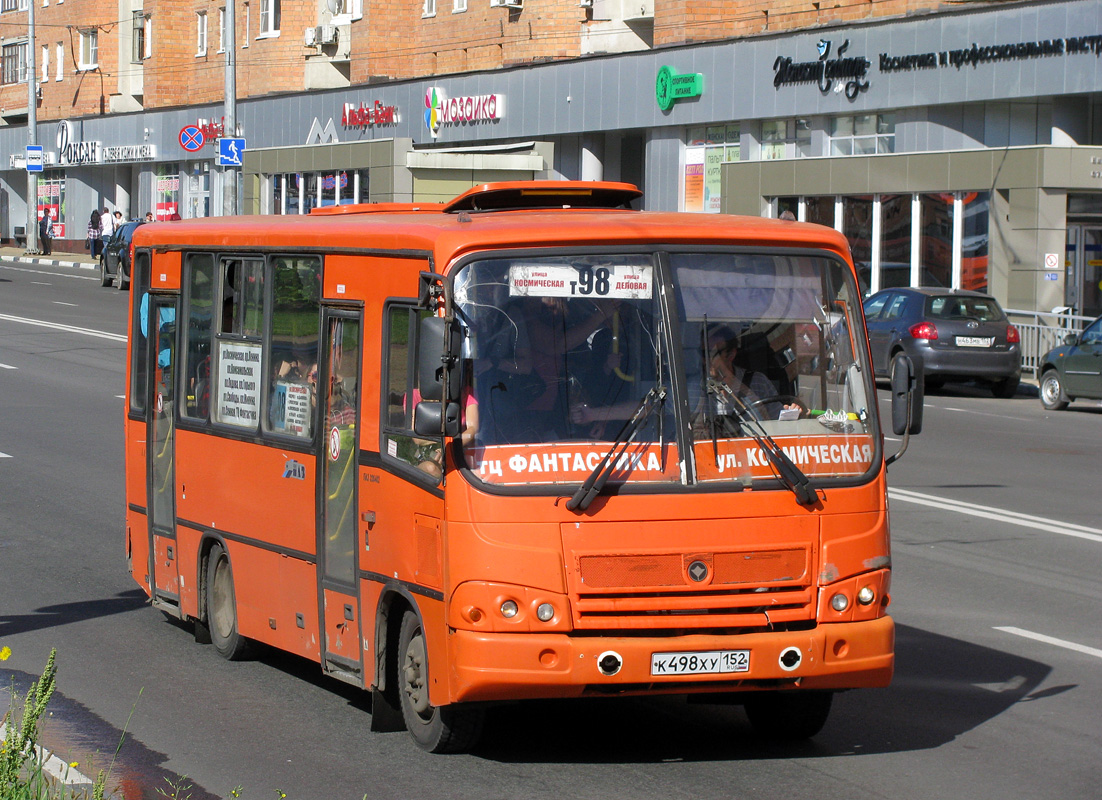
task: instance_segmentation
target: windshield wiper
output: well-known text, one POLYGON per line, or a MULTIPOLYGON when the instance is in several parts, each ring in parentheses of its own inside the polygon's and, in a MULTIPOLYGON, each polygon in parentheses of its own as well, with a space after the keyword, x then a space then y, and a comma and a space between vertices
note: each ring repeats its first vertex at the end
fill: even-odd
POLYGON ((642 399, 629 420, 625 423, 609 450, 567 503, 566 507, 571 510, 586 510, 596 496, 600 494, 622 455, 632 443, 638 431, 656 408, 660 407, 666 396, 665 386, 658 385, 650 389, 642 399))
POLYGON ((818 496, 808 477, 787 455, 775 440, 761 426, 748 405, 727 384, 712 378, 707 379, 707 392, 709 396, 721 396, 729 402, 734 409, 739 420, 740 427, 750 435, 764 453, 783 484, 794 493, 799 504, 811 506, 817 502, 818 496))

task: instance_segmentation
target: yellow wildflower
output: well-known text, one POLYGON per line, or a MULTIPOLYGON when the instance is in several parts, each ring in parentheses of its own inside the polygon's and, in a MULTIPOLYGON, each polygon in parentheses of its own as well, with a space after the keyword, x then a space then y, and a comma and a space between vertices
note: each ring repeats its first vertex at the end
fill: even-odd
POLYGON ((7 646, 3 646, 5 647, 0 648, 0 661, 6 661, 11 655, 11 649, 7 646))

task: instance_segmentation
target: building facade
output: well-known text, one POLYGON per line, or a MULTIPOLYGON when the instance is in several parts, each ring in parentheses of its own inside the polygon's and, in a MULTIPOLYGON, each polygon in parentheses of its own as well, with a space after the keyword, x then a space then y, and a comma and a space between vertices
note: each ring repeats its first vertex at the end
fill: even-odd
MULTIPOLYGON (((240 169, 240 206, 250 213, 306 213, 315 205, 447 199, 479 182, 539 178, 626 180, 641 186, 647 208, 792 217, 834 226, 846 235, 868 290, 894 285, 939 285, 988 290, 1010 307, 1046 311, 1065 305, 1087 315, 1102 312, 1102 1, 961 3, 949 9, 923 2, 840 3, 828 12, 805 3, 641 3, 562 0, 425 0, 415 7, 336 0, 294 3, 259 0, 236 4, 237 131, 225 131, 221 98, 225 69, 224 5, 119 0, 108 15, 127 21, 113 37, 91 19, 69 26, 99 32, 98 61, 116 69, 74 70, 70 47, 43 67, 37 138, 47 152, 37 203, 57 220, 63 247, 79 248, 91 208, 120 208, 126 216, 189 217, 222 213, 222 170, 240 169), (239 166, 218 166, 219 138, 246 140, 239 166), (89 83, 112 89, 95 96, 89 83)), ((9 238, 26 215, 27 84, 18 85, 18 58, 0 93, 0 153, 0 235, 9 238)), ((36 16, 75 14, 99 5, 91 0, 51 0, 36 16)), ((17 10, 0 13, 6 59, 13 28, 17 10)))

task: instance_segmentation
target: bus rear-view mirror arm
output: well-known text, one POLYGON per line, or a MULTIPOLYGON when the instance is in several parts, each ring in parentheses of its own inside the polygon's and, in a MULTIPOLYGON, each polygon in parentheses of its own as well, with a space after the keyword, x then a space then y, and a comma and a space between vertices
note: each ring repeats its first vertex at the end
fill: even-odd
POLYGON ((416 405, 414 412, 414 431, 418 436, 435 438, 444 435, 453 437, 458 435, 460 431, 460 415, 459 404, 455 402, 444 403, 436 401, 422 401, 416 405))
POLYGON ((921 433, 923 416, 924 396, 924 383, 923 376, 915 367, 914 363, 908 356, 900 354, 892 360, 891 385, 892 399, 891 408, 893 433, 904 437, 900 450, 885 460, 886 467, 898 460, 907 451, 910 435, 921 433))

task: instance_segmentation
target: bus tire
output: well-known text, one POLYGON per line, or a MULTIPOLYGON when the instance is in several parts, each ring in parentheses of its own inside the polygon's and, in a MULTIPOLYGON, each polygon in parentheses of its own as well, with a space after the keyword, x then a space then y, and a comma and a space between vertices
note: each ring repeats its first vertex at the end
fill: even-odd
POLYGON ((479 707, 448 706, 434 707, 429 702, 429 678, 426 647, 421 621, 415 612, 407 610, 403 616, 399 635, 397 672, 400 704, 403 717, 407 729, 419 747, 431 753, 450 753, 467 752, 476 745, 481 735, 484 721, 484 710, 479 707))
POLYGON ((747 716, 756 732, 766 738, 777 741, 795 741, 807 739, 819 733, 825 724, 831 708, 833 693, 828 691, 780 691, 752 695, 747 698, 744 705, 747 716))
POLYGON ((238 632, 235 594, 231 564, 225 549, 219 544, 214 544, 208 554, 205 586, 207 619, 211 643, 219 654, 228 660, 240 660, 249 656, 250 642, 238 632))

